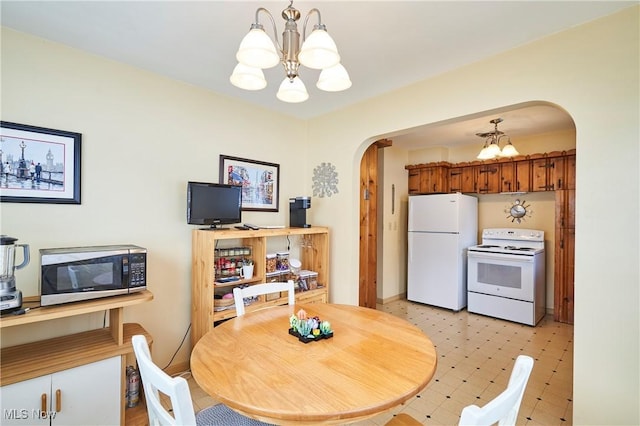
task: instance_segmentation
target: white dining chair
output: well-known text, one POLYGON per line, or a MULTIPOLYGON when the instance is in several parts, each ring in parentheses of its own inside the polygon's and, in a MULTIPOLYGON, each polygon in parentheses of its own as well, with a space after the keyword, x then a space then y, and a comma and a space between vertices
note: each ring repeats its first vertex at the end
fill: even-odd
POLYGON ((500 426, 508 426, 516 424, 517 417, 526 386, 532 370, 534 362, 533 358, 525 355, 519 355, 516 360, 511 374, 507 389, 481 408, 475 405, 466 406, 462 411, 459 425, 488 425, 494 425, 497 421, 500 426))
MULTIPOLYGON (((507 389, 481 408, 475 405, 466 406, 462 411, 459 426, 488 426, 497 423, 501 426, 512 426, 516 424, 517 417, 526 386, 532 370, 534 361, 531 357, 524 355, 520 355, 516 360, 510 378, 507 389)), ((408 415, 402 413, 393 417, 385 426, 415 426, 423 424, 408 415)))
POLYGON ((217 425, 224 426, 268 426, 268 424, 243 416, 222 404, 217 404, 195 413, 187 381, 181 377, 171 377, 153 363, 145 335, 133 335, 132 343, 143 385, 150 426, 167 426, 171 425, 192 426, 217 425), (170 398, 171 412, 161 404, 160 392, 170 398))
POLYGON ((256 284, 242 288, 237 287, 233 289, 235 307, 237 316, 241 316, 245 314, 244 298, 269 294, 278 292, 287 291, 288 295, 288 305, 295 305, 295 296, 294 283, 291 279, 286 282, 280 282, 256 284))

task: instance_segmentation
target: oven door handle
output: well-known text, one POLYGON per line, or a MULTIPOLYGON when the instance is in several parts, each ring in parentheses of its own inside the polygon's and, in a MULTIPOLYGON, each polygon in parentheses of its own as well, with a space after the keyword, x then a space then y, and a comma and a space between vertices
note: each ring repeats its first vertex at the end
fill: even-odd
POLYGON ((500 261, 507 261, 511 260, 521 262, 534 262, 534 256, 525 255, 509 254, 502 254, 483 252, 468 251, 468 259, 484 259, 500 261))

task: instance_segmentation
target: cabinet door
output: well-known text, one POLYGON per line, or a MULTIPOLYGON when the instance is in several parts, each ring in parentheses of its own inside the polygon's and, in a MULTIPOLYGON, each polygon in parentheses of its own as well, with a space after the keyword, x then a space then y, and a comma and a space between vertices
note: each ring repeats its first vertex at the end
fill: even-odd
POLYGON ((501 184, 500 188, 500 192, 511 192, 516 191, 516 170, 515 163, 511 161, 500 164, 500 180, 501 184))
POLYGON ((565 175, 566 161, 564 157, 559 157, 550 159, 549 160, 550 165, 548 169, 549 171, 549 180, 548 184, 549 190, 560 190, 565 189, 566 180, 565 179, 565 175))
POLYGON ((462 191, 460 192, 467 193, 473 193, 477 192, 477 174, 478 166, 468 166, 462 168, 462 181, 461 185, 462 191))
POLYGON ((575 190, 559 190, 555 192, 556 220, 556 229, 567 228, 575 228, 575 190))
POLYGON ((573 324, 574 316, 574 278, 575 246, 575 190, 559 190, 555 192, 556 200, 556 215, 555 246, 554 293, 554 317, 555 321, 573 324))
POLYGON ((430 183, 430 192, 435 193, 444 193, 448 192, 448 168, 443 166, 439 166, 428 169, 430 177, 429 181, 430 183))
POLYGON ((50 425, 49 417, 51 385, 51 375, 44 376, 0 387, 0 404, 2 411, 2 416, 0 424, 9 426, 18 425, 50 425))
POLYGON ((121 357, 114 357, 56 373, 51 376, 51 410, 57 410, 56 404, 60 409, 52 420, 52 426, 59 425, 71 426, 100 425, 116 425, 120 423, 120 405, 122 400, 121 381, 121 357))
POLYGON ((564 178, 565 182, 564 185, 564 189, 575 189, 575 184, 576 162, 576 155, 569 155, 565 157, 564 178))
POLYGON ((442 171, 443 171, 441 167, 429 167, 420 169, 420 194, 427 194, 438 193, 443 192, 443 180, 442 171))
POLYGON ((515 162, 516 176, 516 180, 515 191, 519 191, 528 192, 532 190, 531 179, 531 162, 528 160, 524 160, 515 162))
POLYGON ((478 175, 478 192, 486 194, 491 193, 496 193, 500 192, 500 175, 499 171, 500 169, 498 164, 487 164, 479 166, 478 175))
POLYGON ((408 193, 414 195, 420 193, 420 169, 409 169, 408 182, 408 193))
POLYGON ((462 173, 463 167, 457 167, 449 170, 449 192, 455 193, 456 192, 463 192, 462 187, 462 173))
POLYGON ((547 191, 547 178, 548 174, 547 172, 548 164, 547 159, 538 159, 531 162, 532 166, 532 191, 547 191))
POLYGON ((574 324, 574 273, 575 251, 575 229, 571 228, 563 228, 556 231, 555 263, 554 280, 554 320, 560 322, 574 324))

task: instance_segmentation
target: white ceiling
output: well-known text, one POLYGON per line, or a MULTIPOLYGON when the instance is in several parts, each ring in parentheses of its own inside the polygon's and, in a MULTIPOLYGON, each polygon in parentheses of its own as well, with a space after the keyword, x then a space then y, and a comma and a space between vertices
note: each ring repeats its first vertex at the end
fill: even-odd
MULTIPOLYGON (((306 119, 339 109, 499 53, 632 6, 639 1, 415 1, 295 1, 294 6, 303 14, 298 26, 300 33, 306 12, 315 7, 320 10, 323 22, 334 39, 354 85, 348 91, 334 93, 322 92, 314 87, 319 71, 302 68, 300 74, 310 94, 309 100, 301 104, 287 104, 276 99, 275 94, 284 74, 280 66, 264 71, 269 85, 260 92, 245 91, 230 85, 229 77, 236 63, 235 54, 240 41, 249 29, 258 7, 267 7, 275 17, 279 38, 285 26, 279 13, 289 5, 288 1, 45 1, 13 1, 1 0, 1 21, 3 26, 51 40, 229 96, 247 101, 284 114, 306 119)), ((469 134, 472 143, 478 143, 474 133, 491 130, 494 115, 412 130, 407 135, 394 137, 394 144, 415 145, 416 141, 439 140, 449 144, 463 144, 469 134)), ((543 130, 572 125, 570 117, 555 108, 542 106, 499 113, 505 120, 499 128, 515 136, 510 128, 543 130)), ((268 21, 262 14, 260 18, 268 33, 272 32, 268 21)))

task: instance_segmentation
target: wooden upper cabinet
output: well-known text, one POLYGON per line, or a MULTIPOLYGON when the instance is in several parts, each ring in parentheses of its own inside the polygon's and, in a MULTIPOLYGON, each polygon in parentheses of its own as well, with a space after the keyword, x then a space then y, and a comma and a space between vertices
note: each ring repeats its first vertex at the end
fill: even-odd
POLYGON ((438 166, 434 167, 429 167, 420 170, 420 189, 422 194, 439 193, 443 193, 448 192, 448 168, 444 166, 438 166))
POLYGON ((462 173, 463 167, 455 167, 449 169, 449 192, 454 193, 458 192, 462 192, 462 173))
POLYGON ((532 191, 546 191, 554 189, 549 183, 549 173, 548 169, 554 166, 554 163, 550 163, 548 158, 542 158, 531 161, 532 173, 532 191))
POLYGON ((500 192, 500 164, 496 163, 488 163, 477 166, 477 192, 482 194, 495 193, 500 192))
POLYGON ((409 195, 454 192, 488 194, 507 192, 553 191, 568 189, 575 189, 575 177, 576 161, 575 150, 570 150, 510 158, 503 158, 496 160, 464 162, 453 164, 445 162, 438 162, 404 166, 409 171, 408 180, 409 195))
POLYGON ((408 169, 408 194, 413 195, 420 194, 420 169, 408 169))
POLYGON ((440 193, 444 193, 448 192, 449 184, 449 169, 448 165, 437 165, 439 166, 425 167, 405 167, 409 170, 408 183, 408 191, 410 195, 440 193))
POLYGON ((576 189, 576 154, 572 154, 564 157, 564 181, 563 185, 561 189, 576 189))
POLYGON ((566 173, 565 173, 567 161, 565 156, 554 156, 535 159, 531 161, 532 173, 532 184, 531 191, 553 191, 561 189, 565 189, 566 181, 566 173))
POLYGON ((477 192, 477 171, 478 171, 476 166, 468 166, 462 168, 462 172, 461 177, 462 181, 461 183, 462 193, 473 193, 477 192))
POLYGON ((527 192, 531 191, 531 162, 528 160, 514 162, 516 171, 516 178, 515 191, 522 192, 527 192))

